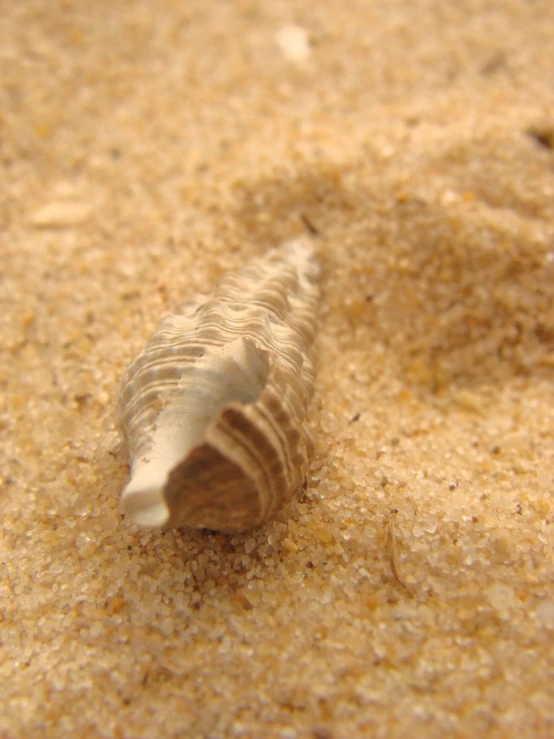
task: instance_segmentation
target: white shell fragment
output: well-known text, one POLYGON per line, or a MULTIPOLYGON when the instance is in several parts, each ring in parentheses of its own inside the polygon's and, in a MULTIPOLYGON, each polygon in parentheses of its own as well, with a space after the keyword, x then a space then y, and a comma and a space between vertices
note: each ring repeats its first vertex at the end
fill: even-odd
POLYGON ((131 479, 120 497, 123 510, 132 521, 144 527, 170 527, 187 526, 233 533, 247 530, 274 516, 305 481, 309 440, 305 422, 315 374, 311 358, 319 293, 317 285, 319 270, 310 244, 303 239, 287 243, 253 263, 237 276, 228 276, 210 298, 198 301, 182 314, 167 316, 123 378, 118 408, 121 429, 128 446, 132 463, 131 479))
POLYGON ((310 56, 311 50, 307 31, 303 27, 296 25, 288 25, 281 28, 276 35, 276 42, 278 47, 285 58, 290 61, 299 64, 306 62, 310 56))
POLYGON ((59 201, 50 203, 35 211, 31 218, 32 225, 38 228, 63 228, 80 225, 88 219, 92 211, 91 205, 85 203, 69 201, 59 201))

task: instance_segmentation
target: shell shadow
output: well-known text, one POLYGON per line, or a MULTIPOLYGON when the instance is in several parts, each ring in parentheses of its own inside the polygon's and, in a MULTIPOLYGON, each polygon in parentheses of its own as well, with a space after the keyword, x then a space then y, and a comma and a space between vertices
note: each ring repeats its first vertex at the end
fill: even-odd
POLYGON ((508 199, 504 208, 500 197, 492 198, 476 185, 474 191, 448 192, 442 200, 421 196, 418 184, 400 186, 391 176, 368 174, 367 163, 339 168, 323 166, 243 184, 234 216, 245 241, 267 246, 307 230, 321 240, 320 257, 324 266, 324 300, 322 330, 338 353, 350 352, 363 369, 376 376, 384 364, 408 387, 423 394, 441 392, 453 385, 460 387, 496 384, 518 376, 537 375, 550 378, 554 376, 554 310, 553 306, 554 262, 543 237, 537 213, 530 212, 527 202, 508 199))

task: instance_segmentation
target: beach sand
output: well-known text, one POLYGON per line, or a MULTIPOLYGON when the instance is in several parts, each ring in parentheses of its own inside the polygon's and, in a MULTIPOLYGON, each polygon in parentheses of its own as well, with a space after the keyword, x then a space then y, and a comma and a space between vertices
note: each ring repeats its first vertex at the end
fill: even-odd
POLYGON ((4 1, 0 26, 0 187, 1 321, 0 737, 249 737, 339 739, 355 737, 548 737, 554 734, 553 488, 554 484, 554 4, 549 0, 405 0, 153 2, 4 1), (222 275, 288 238, 311 234, 323 266, 317 383, 310 421, 315 443, 308 486, 277 520, 240 537, 190 530, 152 532, 132 527, 119 512, 119 494, 129 475, 114 416, 119 380, 160 319, 198 292, 210 292, 222 275))

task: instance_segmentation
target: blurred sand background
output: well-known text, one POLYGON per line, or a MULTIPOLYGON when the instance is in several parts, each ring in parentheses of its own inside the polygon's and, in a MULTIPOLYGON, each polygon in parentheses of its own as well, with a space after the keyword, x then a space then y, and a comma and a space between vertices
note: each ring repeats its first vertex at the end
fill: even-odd
POLYGON ((554 462, 554 5, 551 0, 362 0, 62 1, 0 1, 1 498, 0 555, 0 737, 254 737, 336 739, 355 737, 546 737, 554 734, 552 553, 554 462), (311 230, 324 267, 318 379, 311 417, 316 446, 308 490, 277 520, 247 535, 233 537, 183 530, 159 534, 133 528, 118 513, 118 497, 128 473, 114 420, 118 381, 161 317, 268 247, 311 230))

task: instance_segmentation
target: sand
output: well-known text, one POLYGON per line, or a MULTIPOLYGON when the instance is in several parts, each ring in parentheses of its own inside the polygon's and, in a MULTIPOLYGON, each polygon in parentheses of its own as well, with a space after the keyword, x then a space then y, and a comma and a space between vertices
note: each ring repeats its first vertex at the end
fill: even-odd
POLYGON ((554 327, 554 6, 550 0, 409 0, 142 2, 3 0, 0 15, 0 178, 1 320, 0 737, 253 737, 335 739, 354 737, 548 737, 554 733, 553 645, 554 327), (311 233, 324 269, 319 339, 319 372, 310 421, 316 445, 308 487, 278 519, 251 533, 232 537, 201 531, 148 532, 129 525, 118 512, 118 496, 129 474, 114 418, 119 379, 161 318, 198 291, 210 291, 222 275, 287 238, 311 233))

